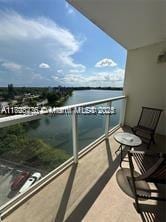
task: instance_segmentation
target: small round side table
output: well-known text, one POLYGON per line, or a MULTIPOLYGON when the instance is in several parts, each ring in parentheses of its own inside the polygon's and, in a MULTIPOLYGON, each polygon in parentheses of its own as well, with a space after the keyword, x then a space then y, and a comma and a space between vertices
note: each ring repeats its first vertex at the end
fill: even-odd
POLYGON ((115 134, 114 137, 114 139, 120 144, 119 148, 115 151, 116 154, 119 150, 120 151, 121 157, 120 164, 120 168, 123 160, 123 146, 125 146, 129 147, 129 151, 130 150, 134 147, 140 146, 142 144, 142 140, 137 136, 131 133, 122 132, 115 134))

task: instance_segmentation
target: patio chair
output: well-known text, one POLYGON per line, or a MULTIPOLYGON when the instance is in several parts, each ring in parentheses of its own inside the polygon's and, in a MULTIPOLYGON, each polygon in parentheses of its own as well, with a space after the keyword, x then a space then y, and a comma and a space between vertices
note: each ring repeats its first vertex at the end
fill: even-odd
POLYGON ((159 189, 151 190, 146 190, 146 194, 140 195, 139 190, 136 185, 137 181, 144 181, 153 183, 158 184, 166 184, 166 154, 151 154, 147 152, 135 151, 128 151, 129 163, 130 168, 131 178, 128 178, 128 180, 131 179, 131 187, 134 195, 136 208, 137 211, 140 212, 139 205, 139 198, 144 199, 149 199, 161 201, 166 201, 166 197, 162 196, 164 195, 163 193, 159 193, 159 189), (134 168, 133 159, 134 159, 141 173, 141 175, 137 176, 135 176, 134 172, 134 168), (158 196, 157 196, 152 193, 158 193, 158 196))
POLYGON ((142 111, 138 122, 137 126, 131 128, 134 134, 138 135, 139 136, 143 139, 143 142, 147 144, 147 148, 150 148, 151 143, 153 142, 155 145, 155 141, 154 137, 155 131, 159 121, 160 116, 162 111, 161 109, 145 107, 142 107, 142 111))

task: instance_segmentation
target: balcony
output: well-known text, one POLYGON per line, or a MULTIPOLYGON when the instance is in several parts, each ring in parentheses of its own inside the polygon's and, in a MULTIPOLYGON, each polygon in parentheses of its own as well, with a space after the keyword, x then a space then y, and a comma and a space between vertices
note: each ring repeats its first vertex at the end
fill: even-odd
MULTIPOLYGON (((162 218, 164 211, 164 205, 154 201, 142 201, 142 213, 138 214, 133 204, 134 201, 130 187, 127 188, 127 191, 120 186, 118 176, 121 172, 121 176, 129 166, 128 162, 123 162, 123 169, 119 168, 120 159, 120 155, 114 154, 120 145, 115 141, 114 136, 117 132, 130 132, 130 127, 120 127, 120 124, 123 125, 126 103, 126 96, 119 97, 82 104, 75 105, 68 107, 62 107, 59 109, 71 109, 72 119, 73 156, 54 170, 49 173, 31 187, 24 193, 16 196, 8 202, 1 206, 1 218, 5 221, 46 221, 92 221, 149 221, 148 218, 159 219, 158 215, 162 218), (107 103, 110 107, 112 102, 118 100, 123 101, 121 105, 121 113, 118 125, 110 129, 111 115, 105 115, 105 133, 83 149, 78 152, 78 116, 75 111, 77 107, 83 107, 107 103)), ((29 121, 43 115, 43 113, 38 116, 16 116, 8 118, 2 118, 1 126, 11 125, 20 122, 29 121)), ((164 148, 166 141, 165 136, 157 135, 157 144, 151 147, 151 151, 158 152, 165 152, 164 148)), ((143 145, 137 150, 146 150, 145 146, 143 145)), ((127 154, 126 147, 123 155, 127 154)))
MULTIPOLYGON (((20 205, 19 207, 13 206, 6 215, 3 221, 36 221, 34 222, 43 221, 49 222, 52 221, 85 221, 87 222, 96 221, 164 221, 164 209, 165 205, 152 201, 142 201, 142 213, 138 214, 133 205, 134 199, 125 193, 120 187, 117 182, 117 176, 119 171, 121 170, 119 166, 120 157, 115 155, 115 152, 119 145, 114 139, 113 137, 115 133, 125 131, 131 131, 127 128, 120 128, 109 135, 108 139, 104 139, 95 145, 88 148, 84 154, 80 155, 78 165, 71 163, 52 177, 49 181, 44 184, 44 186, 34 193, 29 195, 24 201, 15 205, 20 205)), ((151 150, 163 151, 166 140, 165 136, 157 136, 157 145, 152 145, 151 150)), ((127 162, 123 162, 123 168, 124 170, 129 167, 127 162)), ((141 150, 146 148, 142 146, 137 149, 141 150)))

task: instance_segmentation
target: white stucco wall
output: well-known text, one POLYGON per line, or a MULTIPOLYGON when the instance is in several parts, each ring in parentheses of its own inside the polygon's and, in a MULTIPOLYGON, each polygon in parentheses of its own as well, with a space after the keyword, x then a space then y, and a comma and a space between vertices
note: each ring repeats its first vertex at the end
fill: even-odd
MULTIPOLYGON (((159 108, 166 109, 166 67, 166 63, 158 64, 157 62, 157 58, 161 51, 166 50, 166 42, 160 43, 148 46, 133 50, 129 50, 128 53, 126 67, 124 87, 124 93, 128 96, 128 100, 125 121, 127 125, 133 126, 137 124, 140 114, 142 106, 154 107, 159 108)), ((162 114, 157 130, 158 133, 166 135, 166 110, 162 114)))

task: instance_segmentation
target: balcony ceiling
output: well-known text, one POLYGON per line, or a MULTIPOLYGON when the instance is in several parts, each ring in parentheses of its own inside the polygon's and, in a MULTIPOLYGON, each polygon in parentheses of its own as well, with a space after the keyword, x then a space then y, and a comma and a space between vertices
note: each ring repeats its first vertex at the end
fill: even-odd
POLYGON ((68 2, 81 12, 84 15, 106 33, 113 38, 123 46, 127 49, 133 49, 141 47, 166 40, 166 0, 68 0, 68 2))

